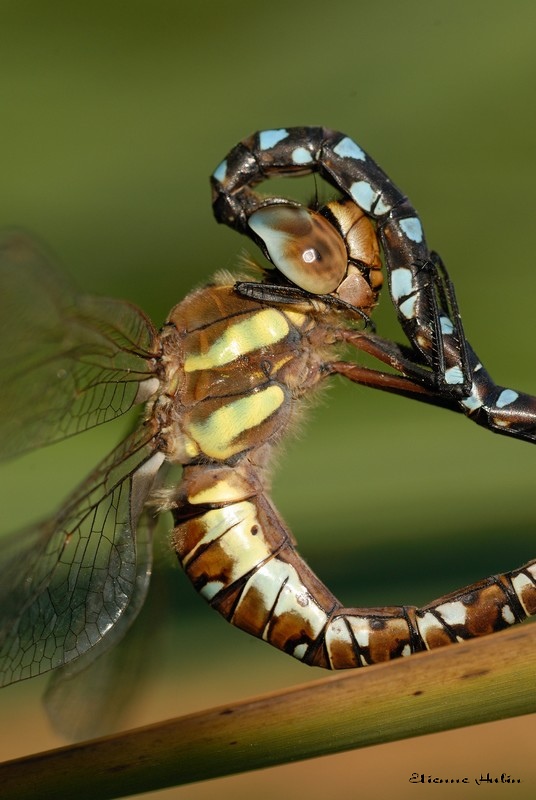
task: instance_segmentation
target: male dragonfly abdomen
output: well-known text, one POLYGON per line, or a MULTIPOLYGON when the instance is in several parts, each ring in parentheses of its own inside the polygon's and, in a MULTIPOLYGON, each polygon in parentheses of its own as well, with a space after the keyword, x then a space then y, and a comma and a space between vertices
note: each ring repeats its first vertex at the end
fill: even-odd
POLYGON ((344 608, 304 563, 286 526, 270 500, 270 466, 274 450, 289 430, 301 404, 327 377, 337 373, 359 383, 465 413, 494 430, 535 441, 536 399, 493 384, 465 339, 451 282, 439 259, 428 251, 416 211, 369 157, 347 137, 318 127, 259 132, 236 147, 212 178, 216 217, 253 237, 277 267, 253 283, 222 276, 176 305, 159 334, 141 311, 126 302, 80 296, 50 267, 45 253, 20 234, 5 234, 0 251, 5 304, 18 333, 7 333, 1 364, 6 392, 0 432, 3 456, 12 456, 114 418, 137 403, 147 402, 142 424, 89 477, 51 519, 2 543, 0 570, 0 672, 4 684, 30 677, 79 659, 91 660, 118 641, 143 603, 151 569, 150 529, 140 520, 146 507, 171 511, 175 524, 172 540, 180 562, 198 591, 230 622, 309 664, 335 669, 361 666, 493 632, 536 614, 536 562, 459 590, 424 607, 344 608), (315 211, 281 198, 262 198, 251 187, 268 176, 317 170, 346 196, 315 211), (392 298, 410 346, 384 340, 366 328, 382 282, 380 252, 385 260, 392 298), (341 345, 366 352, 391 368, 375 370, 339 358, 341 345), (184 466, 179 486, 155 489, 155 481, 168 464, 184 466), (29 408, 18 402, 21 390, 30 392, 29 408))

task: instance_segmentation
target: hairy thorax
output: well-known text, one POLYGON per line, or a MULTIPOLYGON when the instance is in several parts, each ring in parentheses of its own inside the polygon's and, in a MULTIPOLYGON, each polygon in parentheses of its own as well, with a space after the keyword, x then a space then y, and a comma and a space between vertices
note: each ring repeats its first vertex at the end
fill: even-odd
POLYGON ((311 392, 324 377, 323 363, 337 338, 331 319, 335 312, 304 303, 302 307, 265 305, 236 295, 233 285, 211 285, 194 292, 172 310, 162 333, 164 378, 163 392, 150 411, 161 422, 162 448, 171 462, 183 464, 215 462, 236 463, 242 454, 258 451, 277 442, 292 423, 299 400, 311 392))

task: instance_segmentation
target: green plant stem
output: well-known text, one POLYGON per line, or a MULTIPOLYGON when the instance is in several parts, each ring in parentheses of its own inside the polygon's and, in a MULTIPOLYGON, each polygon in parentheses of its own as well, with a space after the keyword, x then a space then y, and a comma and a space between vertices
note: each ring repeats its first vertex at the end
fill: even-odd
POLYGON ((4 763, 0 768, 0 785, 2 800, 21 800, 75 797, 79 800, 105 800, 371 745, 529 713, 536 711, 536 625, 525 625, 495 635, 365 669, 341 673, 291 689, 123 733, 4 763))

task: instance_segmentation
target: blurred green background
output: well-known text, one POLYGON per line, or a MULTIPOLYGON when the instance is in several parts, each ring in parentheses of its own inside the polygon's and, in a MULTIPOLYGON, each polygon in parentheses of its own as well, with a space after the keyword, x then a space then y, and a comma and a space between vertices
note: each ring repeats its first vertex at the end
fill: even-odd
MULTIPOLYGON (((127 298, 145 309, 159 326, 172 305, 219 268, 232 268, 247 241, 213 223, 207 176, 237 141, 259 128, 320 123, 347 132, 368 150, 419 209, 430 244, 441 253, 454 279, 469 339, 497 381, 536 394, 533 248, 535 163, 536 7, 527 0, 508 5, 496 2, 326 2, 191 4, 170 1, 69 3, 3 0, 0 8, 0 224, 28 227, 51 245, 64 267, 85 291, 127 298)), ((528 445, 492 435, 455 415, 336 381, 299 436, 288 444, 277 471, 273 495, 311 564, 346 603, 356 605, 422 603, 478 578, 514 567, 534 556, 534 452, 528 445)), ((321 676, 224 624, 195 594, 169 558, 163 592, 171 598, 172 623, 163 621, 154 648, 159 663, 128 724, 152 721, 321 676)), ((495 769, 521 772, 525 782, 516 796, 536 784, 533 736, 505 752, 504 736, 521 738, 528 719, 405 743, 161 794, 161 798, 256 797, 261 800, 296 785, 312 800, 341 792, 375 798, 393 791, 405 799, 411 771, 495 769), (494 757, 493 741, 504 745, 494 757)), ((1 468, 2 533, 49 512, 115 442, 127 425, 122 421, 1 468)), ((0 699, 0 721, 9 738, 0 742, 0 758, 22 754, 59 742, 48 731, 38 701, 42 680, 5 690, 0 699)), ((375 318, 382 335, 399 337, 387 294, 375 318)))

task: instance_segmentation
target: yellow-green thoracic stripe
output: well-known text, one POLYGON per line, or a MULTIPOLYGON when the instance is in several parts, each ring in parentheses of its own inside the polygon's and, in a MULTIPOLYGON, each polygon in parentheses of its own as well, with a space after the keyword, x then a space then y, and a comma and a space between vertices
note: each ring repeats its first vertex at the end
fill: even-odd
POLYGON ((285 338, 289 332, 289 326, 284 314, 274 309, 263 309, 234 324, 227 327, 220 337, 213 342, 205 353, 193 354, 186 357, 184 364, 184 371, 189 372, 213 369, 232 362, 241 356, 261 348, 275 344, 285 338))
POLYGON ((261 390, 240 398, 220 407, 201 422, 191 422, 188 427, 188 433, 195 441, 199 447, 200 451, 210 458, 225 459, 233 455, 243 447, 238 438, 243 432, 259 425, 280 407, 285 399, 285 395, 280 385, 272 384, 261 390))

